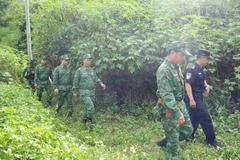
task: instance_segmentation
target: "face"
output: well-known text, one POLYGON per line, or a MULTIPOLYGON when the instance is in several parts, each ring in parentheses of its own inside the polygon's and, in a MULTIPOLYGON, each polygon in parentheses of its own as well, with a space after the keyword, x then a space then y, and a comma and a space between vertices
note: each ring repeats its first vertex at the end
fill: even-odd
POLYGON ((209 60, 209 58, 205 56, 202 56, 200 59, 201 63, 203 67, 207 65, 209 60))
POLYGON ((41 60, 41 64, 45 65, 47 62, 47 60, 43 59, 41 60))
POLYGON ((62 60, 62 65, 67 66, 69 62, 69 60, 62 60))
POLYGON ((175 56, 174 54, 175 64, 181 64, 184 60, 185 62, 186 56, 186 55, 181 52, 175 52, 174 50, 175 54, 174 52, 175 56))
POLYGON ((85 59, 84 58, 83 63, 85 67, 90 67, 92 60, 93 59, 85 59))

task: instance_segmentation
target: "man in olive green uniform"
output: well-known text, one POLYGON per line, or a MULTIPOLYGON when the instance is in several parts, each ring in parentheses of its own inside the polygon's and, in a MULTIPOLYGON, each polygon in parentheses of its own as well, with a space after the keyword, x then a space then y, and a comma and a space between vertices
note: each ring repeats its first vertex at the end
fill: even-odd
POLYGON ((54 93, 58 94, 58 100, 57 111, 58 113, 64 103, 65 98, 66 99, 68 111, 68 117, 71 117, 72 115, 73 110, 72 107, 72 75, 71 70, 68 66, 69 61, 69 57, 66 55, 62 55, 61 58, 61 65, 60 65, 54 69, 53 76, 53 81, 54 93))
POLYGON ((90 54, 87 54, 83 56, 83 66, 77 69, 74 76, 73 85, 73 94, 75 97, 79 94, 80 97, 84 106, 85 106, 85 111, 84 115, 83 120, 84 123, 88 123, 90 128, 94 127, 93 126, 92 121, 93 123, 94 104, 95 88, 95 84, 97 83, 102 86, 103 89, 107 88, 97 76, 93 69, 90 67, 92 60, 92 58, 90 54))
POLYGON ((178 41, 172 44, 168 52, 167 56, 165 60, 158 69, 156 74, 157 80, 157 85, 158 89, 157 90, 158 102, 155 110, 158 110, 158 112, 162 118, 162 125, 165 132, 166 137, 158 141, 157 140, 157 145, 167 148, 168 158, 171 160, 179 160, 180 158, 178 150, 179 141, 187 139, 191 135, 192 131, 192 125, 190 121, 189 115, 184 102, 183 101, 184 91, 184 87, 183 76, 180 68, 178 65, 184 61, 186 57, 191 55, 186 49, 186 43, 178 41))
POLYGON ((35 90, 34 83, 35 67, 33 61, 34 60, 29 60, 28 65, 24 70, 22 73, 22 77, 23 77, 26 83, 26 88, 30 88, 31 87, 34 94, 35 90))
POLYGON ((52 78, 52 73, 51 69, 47 66, 47 59, 44 55, 41 60, 41 63, 36 66, 35 69, 35 76, 34 78, 35 88, 37 88, 37 96, 40 102, 41 100, 43 91, 46 90, 47 94, 47 107, 51 106, 52 96, 52 89, 51 82, 52 84, 51 76, 52 78))

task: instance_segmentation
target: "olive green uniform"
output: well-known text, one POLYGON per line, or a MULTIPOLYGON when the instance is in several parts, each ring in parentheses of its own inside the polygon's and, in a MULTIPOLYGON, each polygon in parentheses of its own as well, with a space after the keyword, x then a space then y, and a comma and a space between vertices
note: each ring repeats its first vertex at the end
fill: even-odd
POLYGON ((52 77, 52 73, 51 69, 46 66, 47 65, 38 64, 35 68, 35 75, 34 80, 35 84, 39 85, 38 86, 37 91, 37 96, 40 102, 41 100, 43 91, 46 90, 47 94, 47 105, 49 106, 51 105, 52 97, 52 88, 51 83, 49 79, 50 78, 52 77))
POLYGON ((64 102, 65 98, 66 99, 68 111, 68 115, 72 115, 73 110, 72 99, 72 78, 71 68, 63 65, 60 65, 54 69, 53 76, 53 85, 54 89, 58 89, 59 90, 58 97, 58 105, 57 112, 63 106, 64 102))
POLYGON ((167 148, 168 156, 170 160, 180 160, 178 149, 179 141, 187 139, 192 133, 192 125, 189 118, 189 115, 184 102, 183 103, 184 89, 183 76, 179 67, 179 66, 173 64, 166 59, 165 60, 158 69, 156 74, 157 80, 157 96, 163 100, 164 106, 162 106, 159 102, 157 106, 158 108, 158 112, 162 118, 162 124, 165 134, 167 141, 167 148), (185 119, 185 123, 181 125, 177 124, 177 119, 181 117, 183 115, 185 119), (171 114, 170 119, 165 116, 166 108, 171 114))
POLYGON ((87 68, 83 66, 79 68, 78 68, 76 72, 75 73, 73 83, 73 93, 77 93, 80 97, 84 106, 85 106, 85 111, 83 119, 84 122, 90 121, 91 123, 93 119, 94 107, 95 89, 95 84, 98 83, 101 85, 102 83, 102 81, 98 78, 96 74, 92 68, 87 68))

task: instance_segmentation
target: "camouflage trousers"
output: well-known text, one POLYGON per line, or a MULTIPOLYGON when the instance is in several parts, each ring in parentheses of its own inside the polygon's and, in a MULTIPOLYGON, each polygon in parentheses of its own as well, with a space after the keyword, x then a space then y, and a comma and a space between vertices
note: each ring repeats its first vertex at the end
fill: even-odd
POLYGON ((52 88, 51 84, 46 84, 48 85, 39 85, 37 89, 37 96, 40 102, 42 98, 42 94, 45 89, 47 93, 47 105, 51 105, 52 99, 52 88))
POLYGON ((84 109, 83 122, 86 123, 88 121, 92 122, 93 120, 93 115, 95 110, 94 106, 95 94, 94 95, 95 91, 96 90, 80 89, 79 93, 82 105, 84 106, 85 110, 84 109))
POLYGON ((180 160, 179 151, 178 153, 179 141, 181 141, 187 139, 192 133, 193 130, 189 115, 185 105, 182 101, 181 104, 179 107, 179 108, 183 115, 185 119, 185 123, 181 125, 177 124, 177 118, 173 115, 169 118, 163 117, 162 120, 162 125, 165 132, 165 134, 167 141, 167 145, 166 147, 168 155, 169 160, 180 160))
POLYGON ((95 110, 94 105, 94 98, 93 96, 89 97, 91 96, 84 96, 82 97, 81 98, 83 106, 84 104, 85 109, 83 119, 84 122, 91 121, 92 123, 93 119, 93 115, 95 110))
POLYGON ((73 110, 72 97, 72 91, 70 90, 62 91, 64 90, 59 90, 58 97, 58 109, 60 109, 63 105, 65 100, 66 100, 67 108, 67 109, 69 113, 71 112, 72 114, 73 110))

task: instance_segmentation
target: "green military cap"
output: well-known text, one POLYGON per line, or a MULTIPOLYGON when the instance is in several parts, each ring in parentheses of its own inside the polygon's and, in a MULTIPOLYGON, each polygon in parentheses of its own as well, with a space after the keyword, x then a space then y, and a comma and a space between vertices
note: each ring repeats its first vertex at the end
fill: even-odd
POLYGON ((61 60, 69 60, 71 59, 67 56, 69 55, 62 55, 61 58, 61 60))
POLYGON ((172 43, 170 47, 170 50, 175 50, 173 51, 181 52, 186 55, 188 56, 192 56, 187 50, 187 42, 181 41, 176 41, 172 43))
POLYGON ((93 59, 90 54, 85 54, 83 57, 83 59, 93 59))
POLYGON ((43 60, 47 60, 48 59, 47 56, 42 56, 41 59, 43 60))

